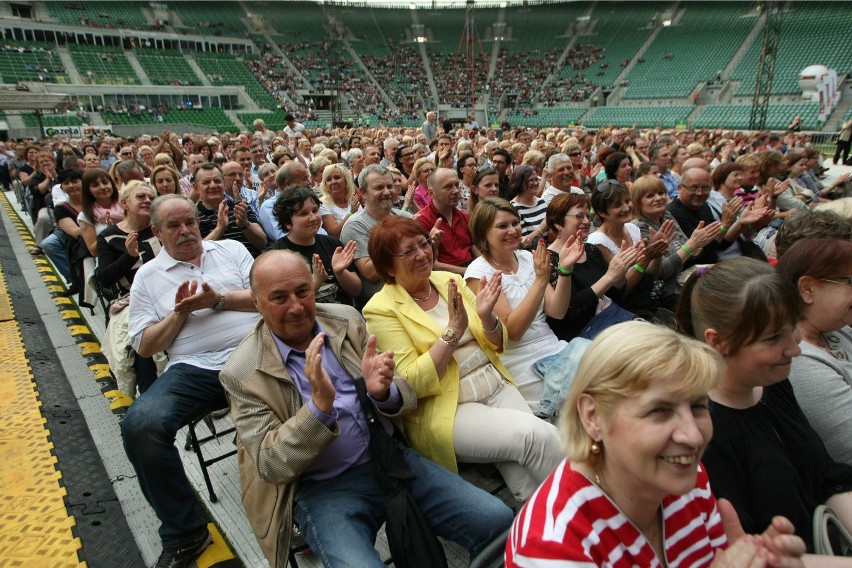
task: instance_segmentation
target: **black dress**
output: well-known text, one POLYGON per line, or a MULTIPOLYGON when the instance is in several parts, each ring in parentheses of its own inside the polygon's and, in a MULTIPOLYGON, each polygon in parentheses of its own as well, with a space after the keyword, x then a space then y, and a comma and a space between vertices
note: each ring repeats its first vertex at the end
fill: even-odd
POLYGON ((710 405, 714 433, 703 459, 715 497, 729 499, 735 507, 744 530, 749 534, 760 534, 770 525, 773 515, 784 515, 794 524, 797 535, 805 541, 809 551, 813 551, 812 516, 815 508, 834 494, 852 490, 852 467, 835 462, 828 454, 820 438, 811 427, 796 401, 790 382, 786 380, 765 388, 761 401, 755 406, 745 409, 733 409, 717 403, 710 405))

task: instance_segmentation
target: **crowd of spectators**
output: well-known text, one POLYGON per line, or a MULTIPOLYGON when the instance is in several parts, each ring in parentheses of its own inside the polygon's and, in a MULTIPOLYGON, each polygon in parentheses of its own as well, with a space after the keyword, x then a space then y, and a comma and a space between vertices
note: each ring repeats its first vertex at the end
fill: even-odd
MULTIPOLYGON (((229 392, 241 445, 271 444, 271 454, 240 454, 245 487, 267 467, 279 470, 267 480, 313 504, 307 488, 353 472, 363 463, 312 461, 292 474, 278 440, 264 441, 246 408, 281 402, 241 385, 258 380, 257 353, 237 346, 261 318, 282 344, 253 336, 271 358, 292 349, 319 357, 336 385, 356 371, 370 379, 379 412, 402 412, 412 450, 452 481, 451 500, 469 491, 454 475, 460 462, 493 462, 532 522, 515 525, 506 562, 521 556, 560 558, 589 554, 568 537, 558 545, 536 541, 536 522, 554 507, 535 487, 551 487, 554 468, 572 482, 553 491, 589 491, 609 506, 625 504, 611 482, 634 479, 634 465, 617 452, 644 457, 665 468, 635 486, 654 485, 651 518, 681 495, 692 503, 687 509, 707 531, 695 537, 704 552, 765 546, 725 530, 731 513, 718 510, 711 489, 730 499, 747 532, 759 535, 770 522, 783 541, 771 553, 798 561, 804 552, 820 552, 810 536, 810 514, 825 500, 852 527, 852 433, 835 434, 838 423, 821 419, 814 433, 797 405, 798 388, 807 388, 810 412, 821 412, 819 389, 801 386, 802 377, 821 376, 822 368, 797 375, 788 364, 798 355, 791 326, 801 325, 804 339, 840 362, 852 355, 847 302, 824 313, 844 313, 830 320, 808 311, 816 331, 799 321, 802 308, 771 267, 800 236, 852 238, 850 215, 823 211, 848 206, 849 175, 826 179, 809 134, 703 130, 544 128, 480 128, 471 117, 463 128, 448 131, 438 122, 417 127, 306 128, 288 114, 286 128, 276 133, 257 120, 253 132, 207 136, 166 132, 157 137, 43 140, 17 144, 5 167, 28 189, 28 211, 39 230, 34 254, 63 255, 82 302, 90 299, 83 289, 104 252, 119 256, 130 290, 125 339, 139 358, 132 372, 149 377, 126 393, 137 397, 121 426, 130 458, 161 522, 165 557, 194 559, 209 543, 205 517, 200 512, 172 447, 175 433, 192 415, 226 407, 219 370, 229 392), (793 475, 801 460, 786 461, 770 435, 759 447, 800 491, 767 483, 762 506, 739 499, 737 484, 753 483, 748 471, 736 482, 718 476, 734 467, 701 426, 701 439, 691 445, 665 435, 662 450, 628 442, 611 427, 562 425, 565 437, 582 430, 585 450, 562 463, 552 419, 588 409, 567 388, 587 388, 605 375, 589 372, 588 353, 616 331, 616 323, 636 318, 649 322, 630 328, 641 335, 674 323, 709 346, 686 342, 672 352, 696 351, 709 366, 697 387, 666 387, 666 417, 710 423, 707 407, 717 405, 714 422, 736 408, 716 386, 743 379, 730 369, 751 368, 776 403, 771 412, 795 413, 796 426, 780 433, 806 432, 809 468, 829 468, 831 484, 817 491, 793 475), (732 309, 753 275, 783 311, 758 318, 765 327, 742 337, 728 318, 700 336, 706 282, 728 295, 719 304, 732 309), (320 348, 325 327, 358 336, 356 360, 366 361, 361 370, 329 365, 336 352, 320 348), (190 275, 192 263, 214 262, 205 285, 185 284, 163 293, 162 264, 176 262, 190 275), (266 248, 294 250, 305 262, 282 273, 250 272, 254 257, 273 262, 266 248), (46 209, 64 198, 83 209, 58 238, 45 229, 46 209), (207 322, 234 322, 206 338, 201 358, 185 341, 207 322), (185 381, 194 385, 190 412, 164 384, 185 381), (328 309, 345 317, 312 314, 313 293, 341 306, 328 309), (258 299, 273 283, 300 300, 258 299), (173 360, 164 372, 153 368, 162 351, 173 360), (81 242, 75 256, 52 241, 81 242), (738 336, 745 356, 724 342, 738 336), (382 356, 382 372, 365 363, 382 356), (690 453, 664 453, 688 444, 690 453), (156 444, 155 461, 144 456, 156 444), (365 332, 378 336, 370 348, 365 332), (699 464, 707 447, 708 468, 699 464)), ((290 420, 311 422, 310 443, 332 444, 337 408, 311 365, 284 362, 308 406, 287 408, 281 437, 303 445, 290 420)), ((805 285, 791 272, 804 302, 829 302, 811 287, 847 295, 852 256, 846 254, 821 267, 805 285)), ((472 493, 467 499, 493 510, 488 534, 467 548, 473 554, 508 525, 509 510, 486 494, 472 493)), ((343 77, 357 91, 349 103, 358 108, 381 108, 365 85, 343 77)), ((110 111, 128 114, 170 110, 115 104, 110 111)), ((308 544, 325 548, 328 533, 307 531, 308 544)), ((265 535, 260 543, 275 566, 274 547, 265 535)), ((331 70, 317 62, 316 77, 329 82, 331 70)), ((720 423, 719 438, 742 440, 720 423)), ((848 382, 839 380, 840 396, 852 397, 848 382)), ((582 512, 594 520, 605 513, 593 507, 582 512)), ((579 50, 578 65, 598 52, 579 50)), ((642 546, 636 564, 655 550, 642 546)), ((831 372, 852 375, 845 362, 831 372)), ((607 555, 620 546, 604 539, 607 555)), ((624 507, 617 513, 631 519, 635 511, 624 507)), ((274 517, 289 530, 290 517, 274 517)), ((648 418, 655 427, 670 419, 648 418)), ((351 428, 341 438, 353 444, 351 428)))

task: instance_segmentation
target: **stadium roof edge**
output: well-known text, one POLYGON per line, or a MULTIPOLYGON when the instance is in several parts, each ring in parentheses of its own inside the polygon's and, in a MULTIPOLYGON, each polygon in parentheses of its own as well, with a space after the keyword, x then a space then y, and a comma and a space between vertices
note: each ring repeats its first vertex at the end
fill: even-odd
MULTIPOLYGON (((468 3, 466 0, 316 0, 317 4, 333 7, 347 8, 352 7, 363 7, 397 9, 457 9, 466 8, 468 3)), ((468 0, 476 8, 490 8, 534 6, 552 4, 564 4, 578 2, 582 0, 468 0)))

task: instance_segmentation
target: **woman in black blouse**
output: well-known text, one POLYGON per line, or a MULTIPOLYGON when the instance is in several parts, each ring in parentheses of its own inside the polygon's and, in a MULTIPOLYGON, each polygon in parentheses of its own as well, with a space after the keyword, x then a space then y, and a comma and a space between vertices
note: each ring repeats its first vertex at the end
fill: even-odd
MULTIPOLYGON (((607 294, 617 298, 621 296, 627 272, 639 259, 641 254, 637 248, 627 247, 622 250, 608 263, 596 246, 586 243, 582 257, 574 264, 570 303, 567 315, 561 319, 548 318, 548 322, 555 334, 561 339, 568 341, 576 337, 596 314, 609 306, 613 302, 607 294)), ((568 237, 575 234, 584 241, 588 236, 591 225, 588 197, 571 192, 555 197, 548 206, 546 219, 549 231, 556 237, 549 248, 551 259, 551 283, 559 276, 557 269, 559 251, 568 237)))
MULTIPOLYGON (((136 272, 141 266, 155 257, 161 248, 159 240, 154 236, 151 227, 151 205, 156 196, 155 191, 143 181, 131 181, 123 186, 119 195, 119 202, 124 211, 124 219, 105 228, 97 237, 98 266, 96 276, 101 285, 108 288, 117 287, 122 294, 130 290, 136 272)), ((144 357, 134 354, 132 368, 135 373, 135 384, 131 383, 126 387, 124 381, 119 381, 121 390, 132 396, 137 387, 142 394, 153 384, 157 377, 157 367, 152 357, 144 357)), ((116 339, 126 337, 126 333, 119 333, 115 326, 126 326, 126 317, 112 317, 106 333, 111 337, 116 339)), ((128 376, 132 376, 128 365, 128 376)), ((124 307, 122 311, 126 312, 128 308, 124 307)), ((121 379, 117 371, 116 377, 121 379)))
MULTIPOLYGON (((744 257, 720 262, 707 270, 698 269, 685 284, 678 307, 677 322, 682 332, 705 342, 723 355, 727 363, 720 385, 710 392, 714 436, 703 457, 714 494, 731 502, 746 533, 764 526, 778 514, 790 519, 809 550, 813 552, 812 518, 816 507, 824 503, 831 507, 848 530, 852 530, 852 467, 834 461, 804 415, 795 398, 788 376, 792 359, 801 353, 796 325, 802 317, 802 301, 794 285, 763 262, 744 257)), ((830 559, 806 558, 806 566, 833 566, 830 559)))

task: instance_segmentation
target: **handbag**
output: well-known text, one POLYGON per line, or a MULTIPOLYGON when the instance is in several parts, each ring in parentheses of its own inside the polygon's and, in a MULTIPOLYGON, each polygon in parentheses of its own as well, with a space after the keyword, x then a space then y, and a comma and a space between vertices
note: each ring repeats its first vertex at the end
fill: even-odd
POLYGON ((447 568, 447 560, 443 548, 409 490, 409 483, 417 478, 408 467, 394 437, 387 432, 376 416, 374 405, 368 398, 364 379, 359 377, 354 380, 359 400, 367 421, 370 435, 369 445, 375 474, 384 492, 384 503, 386 514, 386 535, 394 566, 398 568, 419 568, 424 567, 447 568))
POLYGON ((818 505, 815 510, 813 518, 813 531, 814 553, 820 555, 852 557, 852 536, 840 522, 833 510, 829 507, 824 505, 818 505))

